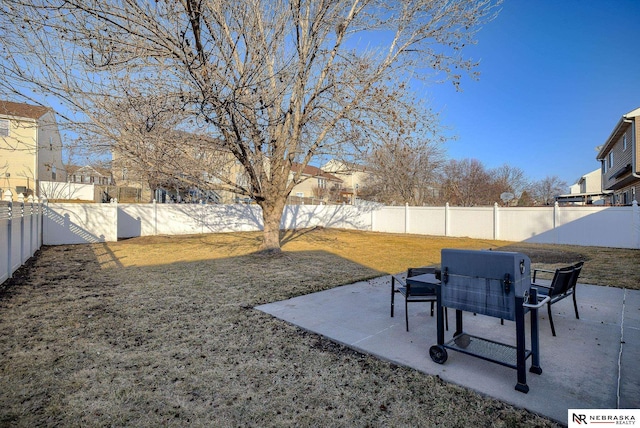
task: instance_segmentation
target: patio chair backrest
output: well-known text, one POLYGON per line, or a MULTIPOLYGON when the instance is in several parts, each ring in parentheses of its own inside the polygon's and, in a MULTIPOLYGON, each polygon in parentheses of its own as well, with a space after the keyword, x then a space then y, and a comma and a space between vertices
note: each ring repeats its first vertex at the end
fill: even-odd
POLYGON ((568 290, 576 286, 578 278, 581 272, 581 270, 584 264, 584 262, 579 262, 574 265, 573 266, 574 269, 571 278, 570 283, 567 289, 568 290))
POLYGON ((417 268, 408 268, 407 275, 407 277, 411 277, 424 274, 431 274, 435 273, 436 269, 435 267, 421 267, 417 268))
POLYGON ((567 292, 571 287, 571 283, 573 275, 575 269, 572 265, 568 267, 556 269, 551 285, 551 289, 549 293, 550 296, 554 296, 563 294, 567 292))

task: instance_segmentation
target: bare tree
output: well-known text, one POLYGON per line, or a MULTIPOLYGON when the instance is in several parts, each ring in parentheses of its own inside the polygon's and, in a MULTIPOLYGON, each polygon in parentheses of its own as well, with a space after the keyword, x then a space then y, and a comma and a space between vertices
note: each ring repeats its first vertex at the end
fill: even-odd
POLYGON ((387 204, 400 204, 421 205, 434 203, 438 195, 438 185, 441 171, 444 165, 445 159, 444 151, 438 139, 433 140, 425 138, 417 139, 407 137, 387 141, 375 149, 367 159, 367 169, 371 175, 365 186, 360 190, 360 197, 387 204))
POLYGON ((488 205, 494 203, 491 198, 492 192, 492 177, 481 162, 475 159, 465 159, 461 160, 450 160, 444 171, 444 176, 442 186, 442 199, 454 205, 463 206, 467 206, 488 205))
POLYGON ((555 197, 567 191, 568 184, 556 176, 548 176, 532 184, 531 191, 536 204, 537 205, 551 205, 555 202, 555 197))
POLYGON ((530 191, 524 190, 518 199, 517 204, 517 206, 522 207, 533 206, 534 204, 534 200, 531 196, 529 192, 530 191))
POLYGON ((517 167, 513 167, 507 164, 505 164, 499 167, 489 170, 489 174, 491 177, 491 181, 492 189, 490 197, 493 202, 498 202, 502 193, 512 193, 515 199, 519 198, 529 185, 528 180, 526 179, 524 171, 517 167))
POLYGON ((334 0, 247 1, 199 0, 161 1, 73 0, 3 0, 0 24, 3 40, 1 65, 5 79, 0 84, 4 93, 31 94, 40 90, 65 106, 69 122, 80 126, 75 132, 87 132, 87 142, 95 135, 105 149, 135 148, 135 133, 116 133, 104 115, 118 116, 109 104, 125 105, 131 100, 148 99, 167 108, 162 113, 176 129, 206 136, 216 150, 221 145, 245 171, 246 185, 218 174, 229 190, 252 197, 262 207, 264 226, 264 250, 279 250, 279 225, 286 199, 294 186, 302 179, 301 170, 290 178, 291 166, 295 161, 305 166, 317 156, 345 152, 356 155, 377 141, 386 141, 389 131, 410 133, 423 114, 419 103, 410 96, 410 81, 445 74, 457 87, 464 73, 474 74, 475 63, 461 56, 463 47, 473 42, 480 25, 493 16, 494 2, 490 0, 434 0, 430 1, 334 0))

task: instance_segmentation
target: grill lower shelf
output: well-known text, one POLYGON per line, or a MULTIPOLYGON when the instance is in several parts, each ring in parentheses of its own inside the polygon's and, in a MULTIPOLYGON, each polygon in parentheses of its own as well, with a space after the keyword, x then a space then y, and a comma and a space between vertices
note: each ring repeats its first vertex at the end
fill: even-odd
MULTIPOLYGON (((443 345, 445 348, 457 351, 512 368, 517 369, 517 352, 515 346, 510 345, 471 335, 466 333, 461 333, 448 342, 443 345)), ((525 350, 525 361, 531 354, 531 350, 525 350)))

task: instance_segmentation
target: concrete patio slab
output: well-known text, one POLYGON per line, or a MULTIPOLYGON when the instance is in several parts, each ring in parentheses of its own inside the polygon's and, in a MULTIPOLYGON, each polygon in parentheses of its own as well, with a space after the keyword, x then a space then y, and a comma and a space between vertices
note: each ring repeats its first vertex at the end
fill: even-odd
MULTIPOLYGON (((552 337, 545 309, 540 311, 540 364, 544 373, 538 375, 527 372, 527 383, 531 390, 526 394, 515 391, 516 373, 513 369, 450 350, 448 360, 443 364, 434 363, 428 355, 429 347, 437 343, 436 319, 430 316, 430 303, 413 303, 409 305, 410 332, 405 331, 403 298, 397 295, 395 317, 390 317, 390 275, 284 301, 258 306, 259 310, 358 350, 441 378, 566 424, 568 409, 589 408, 640 408, 640 291, 579 284, 577 290, 580 318, 576 320, 571 299, 565 299, 552 306, 557 335, 552 337)), ((485 316, 463 313, 465 332, 515 346, 515 323, 485 316)), ((454 310, 449 312, 450 329, 446 334, 446 340, 450 339, 455 328, 454 310)), ((529 315, 527 315, 527 343, 529 339, 529 315)))

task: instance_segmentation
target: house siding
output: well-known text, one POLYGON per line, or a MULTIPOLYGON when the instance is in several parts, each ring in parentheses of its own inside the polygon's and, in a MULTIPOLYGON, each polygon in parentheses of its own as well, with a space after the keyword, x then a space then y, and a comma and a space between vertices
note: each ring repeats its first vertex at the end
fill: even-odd
POLYGON ((618 182, 627 175, 626 174, 616 178, 615 175, 623 168, 632 163, 632 157, 633 127, 628 127, 625 133, 616 141, 612 147, 606 154, 604 161, 606 164, 607 169, 604 177, 603 184, 605 189, 611 189, 615 187, 617 182, 618 182), (623 149, 623 140, 626 135, 627 141, 627 148, 623 149), (613 153, 613 164, 611 165, 609 161, 611 153, 613 153))
POLYGON ((47 181, 59 181, 57 182, 67 181, 66 172, 65 168, 62 162, 62 141, 52 112, 48 112, 39 121, 39 125, 37 129, 38 153, 38 180, 47 181))
POLYGON ((635 129, 635 134, 632 142, 635 146, 635 159, 634 168, 636 173, 640 174, 640 117, 634 117, 634 124, 633 128, 635 129))
POLYGON ((604 165, 602 169, 602 189, 613 191, 610 201, 613 204, 628 205, 638 198, 638 191, 640 191, 640 179, 637 175, 640 169, 640 157, 638 144, 640 139, 640 108, 622 116, 612 134, 602 147, 597 157, 604 165), (610 165, 611 156, 613 156, 613 161, 610 165), (626 139, 626 148, 624 143, 626 139))
POLYGON ((10 190, 16 199, 20 189, 25 188, 37 194, 39 180, 60 181, 66 181, 66 176, 62 162, 62 144, 53 112, 47 112, 37 119, 7 115, 0 115, 0 118, 9 120, 9 137, 0 137, 0 158, 4 161, 0 165, 0 190, 10 190), (55 169, 55 179, 53 174, 55 169))

